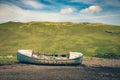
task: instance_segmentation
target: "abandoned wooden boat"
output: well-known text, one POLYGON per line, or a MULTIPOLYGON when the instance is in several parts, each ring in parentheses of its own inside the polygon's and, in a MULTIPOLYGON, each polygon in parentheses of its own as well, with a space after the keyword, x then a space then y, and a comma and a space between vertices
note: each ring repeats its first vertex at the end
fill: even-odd
POLYGON ((71 64, 76 64, 74 65, 81 64, 82 63, 83 55, 82 53, 76 52, 70 52, 67 54, 40 54, 36 53, 32 50, 18 50, 17 53, 17 58, 19 61, 20 62, 28 63, 43 64, 58 64, 63 65, 61 64, 65 65, 64 64, 66 65, 71 64))

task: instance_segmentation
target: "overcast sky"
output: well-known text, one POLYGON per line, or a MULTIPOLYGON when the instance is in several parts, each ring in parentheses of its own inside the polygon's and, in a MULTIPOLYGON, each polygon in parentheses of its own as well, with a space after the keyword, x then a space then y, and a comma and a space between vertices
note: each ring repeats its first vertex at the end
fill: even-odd
POLYGON ((43 21, 60 22, 83 22, 104 23, 109 24, 120 25, 120 0, 0 0, 0 23, 8 22, 9 21, 23 22, 36 21, 43 21))

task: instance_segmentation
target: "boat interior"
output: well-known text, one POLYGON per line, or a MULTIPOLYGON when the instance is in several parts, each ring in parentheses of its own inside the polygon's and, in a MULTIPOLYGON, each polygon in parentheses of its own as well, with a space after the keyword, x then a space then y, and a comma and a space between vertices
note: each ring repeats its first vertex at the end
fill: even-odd
POLYGON ((41 59, 52 60, 68 60, 69 58, 69 53, 67 54, 45 54, 37 53, 33 52, 32 55, 33 58, 41 59))

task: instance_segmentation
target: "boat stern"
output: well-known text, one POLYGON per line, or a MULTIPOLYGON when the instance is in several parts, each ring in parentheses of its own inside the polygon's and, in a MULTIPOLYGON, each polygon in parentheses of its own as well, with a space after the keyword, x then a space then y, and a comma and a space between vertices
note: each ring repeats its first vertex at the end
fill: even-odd
POLYGON ((17 54, 17 59, 21 62, 26 62, 30 61, 31 58, 30 57, 32 56, 33 50, 18 50, 16 54, 17 54))

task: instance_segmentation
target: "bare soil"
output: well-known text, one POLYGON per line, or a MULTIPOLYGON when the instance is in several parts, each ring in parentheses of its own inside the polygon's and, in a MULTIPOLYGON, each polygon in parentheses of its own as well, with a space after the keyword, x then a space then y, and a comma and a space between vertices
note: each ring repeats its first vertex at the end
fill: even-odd
POLYGON ((92 58, 85 58, 82 64, 77 66, 56 66, 50 65, 52 66, 46 65, 39 65, 31 64, 15 63, 10 63, 0 64, 0 80, 120 80, 120 60, 108 59, 92 58))

